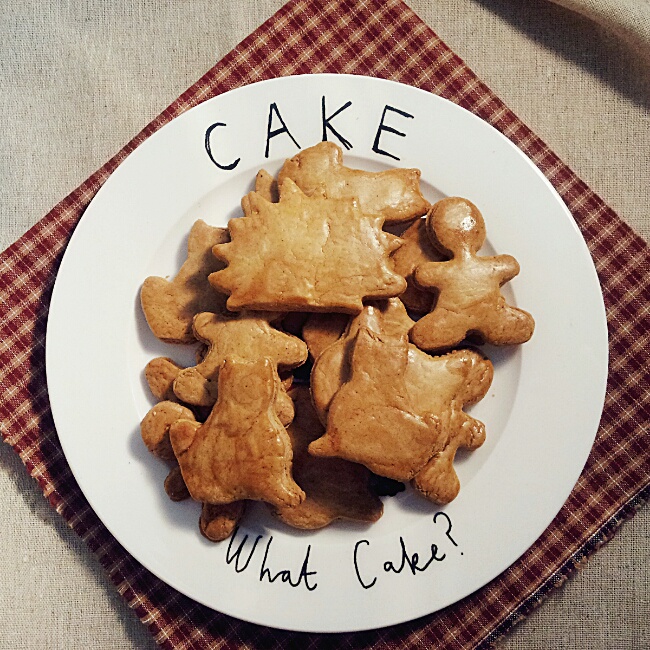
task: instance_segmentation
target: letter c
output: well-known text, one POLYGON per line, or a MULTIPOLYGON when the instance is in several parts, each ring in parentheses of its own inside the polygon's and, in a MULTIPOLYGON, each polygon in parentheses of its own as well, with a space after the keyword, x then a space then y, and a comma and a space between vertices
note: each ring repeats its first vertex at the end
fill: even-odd
POLYGON ((370 545, 370 542, 367 540, 360 540, 355 544, 354 551, 354 565, 357 578, 359 582, 364 589, 368 589, 374 586, 377 580, 376 576, 370 583, 365 583, 362 578, 360 574, 357 559, 358 548, 362 544, 370 545))
POLYGON ((218 167, 223 170, 229 171, 234 169, 240 162, 240 158, 238 158, 233 162, 229 164, 225 165, 220 164, 214 157, 212 153, 211 146, 210 138, 212 133, 215 128, 219 127, 223 127, 228 126, 224 123, 217 122, 210 125, 206 131, 205 136, 205 148, 208 155, 211 161, 218 167))

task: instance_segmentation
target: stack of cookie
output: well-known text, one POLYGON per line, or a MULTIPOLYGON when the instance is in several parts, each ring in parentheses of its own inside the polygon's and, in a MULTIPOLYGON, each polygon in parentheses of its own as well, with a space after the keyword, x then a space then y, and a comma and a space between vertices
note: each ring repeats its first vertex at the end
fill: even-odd
POLYGON ((498 288, 518 273, 518 264, 511 256, 477 256, 486 236, 480 211, 465 199, 449 198, 430 206, 420 191, 418 169, 394 169, 373 173, 344 167, 340 147, 325 141, 286 161, 276 180, 263 170, 257 174, 255 190, 242 199, 243 217, 230 220, 227 230, 196 222, 190 234, 187 259, 175 279, 146 278, 141 291, 142 310, 154 335, 166 342, 197 344, 197 365, 184 369, 166 357, 151 360, 144 373, 157 402, 141 423, 142 438, 153 454, 173 465, 164 486, 172 499, 192 498, 203 504, 199 529, 214 541, 229 537, 250 500, 266 502, 279 518, 293 527, 315 530, 337 519, 375 522, 384 510, 377 485, 408 482, 431 502, 449 503, 461 487, 452 463, 458 447, 473 449, 484 443, 485 427, 462 409, 486 396, 494 370, 483 354, 467 346, 467 340, 497 344, 519 344, 529 339, 535 326, 530 315, 507 304, 498 288))

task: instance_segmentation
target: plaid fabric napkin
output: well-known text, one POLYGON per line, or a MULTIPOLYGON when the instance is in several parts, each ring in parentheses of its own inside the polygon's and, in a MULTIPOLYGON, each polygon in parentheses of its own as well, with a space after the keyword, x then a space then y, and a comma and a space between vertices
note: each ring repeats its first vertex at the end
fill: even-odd
POLYGON ((650 345, 650 256, 648 247, 487 88, 401 0, 332 0, 324 4, 315 0, 292 0, 215 66, 117 154, 0 256, 0 426, 4 440, 17 452, 51 504, 96 553, 112 582, 164 648, 281 648, 294 641, 314 648, 329 647, 332 637, 283 632, 243 623, 196 604, 159 581, 126 553, 101 524, 76 485, 61 450, 50 413, 44 366, 45 331, 52 285, 70 234, 96 192, 125 157, 161 126, 203 100, 244 84, 287 74, 330 72, 361 74, 397 80, 443 96, 468 109, 500 130, 527 154, 555 186, 573 214, 592 252, 603 288, 610 331, 610 370, 605 407, 596 442, 583 474, 563 509, 534 546, 516 563, 486 587, 452 607, 413 622, 370 632, 337 635, 341 647, 360 648, 428 647, 447 648, 488 647, 529 612, 615 532, 620 523, 646 500, 650 491, 650 393, 647 380, 650 345))

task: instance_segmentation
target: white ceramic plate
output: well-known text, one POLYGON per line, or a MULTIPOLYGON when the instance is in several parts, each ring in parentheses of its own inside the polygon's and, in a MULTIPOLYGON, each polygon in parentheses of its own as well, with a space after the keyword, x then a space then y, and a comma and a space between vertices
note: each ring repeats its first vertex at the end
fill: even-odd
POLYGON ((472 114, 432 94, 389 81, 342 75, 285 77, 241 88, 209 100, 166 125, 126 159, 97 194, 74 232, 56 281, 47 331, 47 374, 53 414, 65 455, 81 488, 98 516, 127 551, 170 586, 213 609, 259 624, 300 631, 354 631, 395 624, 436 611, 477 590, 508 567, 531 546, 561 508, 581 472, 594 439, 603 405, 607 370, 607 338, 604 308, 598 281, 587 247, 567 209, 540 171, 502 135, 472 114), (139 286, 148 275, 174 275, 183 261, 187 234, 196 218, 221 226, 240 213, 240 198, 252 188, 255 174, 262 167, 275 174, 284 159, 324 138, 353 145, 344 158, 347 165, 375 170, 397 165, 422 169, 423 189, 431 202, 447 194, 467 197, 480 208, 487 222, 488 250, 515 255, 523 270, 506 288, 508 299, 533 313, 537 328, 532 340, 519 348, 489 351, 497 372, 487 397, 470 412, 487 424, 486 445, 457 459, 462 488, 455 502, 440 508, 407 491, 385 501, 385 515, 374 526, 336 524, 318 532, 297 532, 272 519, 261 506, 252 511, 233 540, 214 545, 198 533, 199 504, 170 502, 162 488, 167 468, 147 452, 139 436, 139 423, 152 404, 142 373, 148 360, 162 354, 190 364, 194 351, 157 342, 149 332, 139 307, 139 286))

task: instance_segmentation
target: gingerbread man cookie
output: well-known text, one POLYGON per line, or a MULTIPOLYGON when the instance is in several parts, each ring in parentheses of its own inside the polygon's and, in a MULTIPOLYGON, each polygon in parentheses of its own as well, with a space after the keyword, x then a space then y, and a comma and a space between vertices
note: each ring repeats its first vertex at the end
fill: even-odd
POLYGON ((484 242, 486 234, 482 215, 472 203, 462 198, 446 198, 435 204, 426 218, 430 236, 452 256, 448 261, 424 263, 417 268, 414 276, 418 286, 433 291, 436 297, 432 311, 420 319, 411 331, 411 341, 423 350, 434 351, 455 346, 469 335, 478 336, 482 341, 496 345, 519 344, 529 340, 534 330, 534 320, 530 314, 507 304, 499 288, 518 274, 519 266, 516 260, 507 254, 490 257, 476 255, 484 242))

